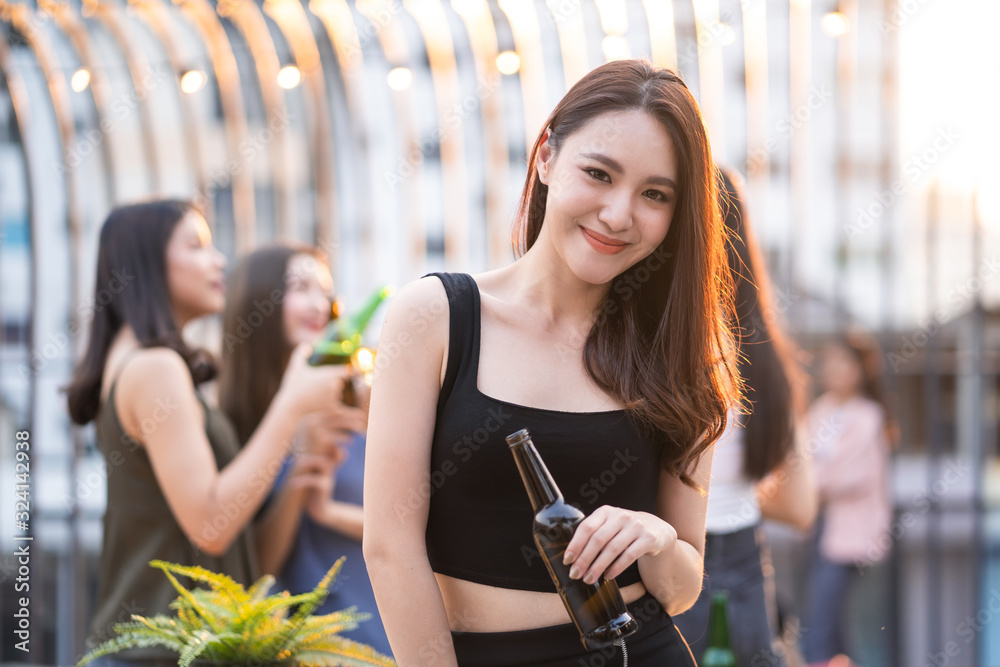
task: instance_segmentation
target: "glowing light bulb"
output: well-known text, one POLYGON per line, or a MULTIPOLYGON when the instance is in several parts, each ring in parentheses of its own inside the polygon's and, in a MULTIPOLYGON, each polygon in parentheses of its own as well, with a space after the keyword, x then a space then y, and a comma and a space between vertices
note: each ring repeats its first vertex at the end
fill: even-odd
POLYGON ((199 70, 189 70, 182 75, 180 83, 180 87, 183 92, 187 94, 192 94, 198 91, 206 85, 207 81, 207 75, 203 72, 199 70))
POLYGON ((90 72, 85 68, 78 68, 71 77, 71 86, 72 90, 79 93, 85 90, 89 85, 91 78, 90 72))
POLYGON ((521 59, 517 53, 512 51, 503 51, 496 57, 496 65, 498 70, 505 75, 512 75, 519 71, 521 63, 521 59))
POLYGON ((846 15, 841 12, 834 12, 826 13, 822 20, 822 28, 828 35, 836 37, 846 34, 850 29, 850 23, 846 15))
POLYGON ((280 70, 277 77, 277 82, 280 87, 287 90, 297 87, 301 81, 301 73, 298 67, 294 65, 287 65, 280 70))
POLYGON ((413 76, 411 71, 405 67, 396 67, 389 72, 387 76, 387 83, 392 90, 401 91, 407 89, 412 84, 413 76))

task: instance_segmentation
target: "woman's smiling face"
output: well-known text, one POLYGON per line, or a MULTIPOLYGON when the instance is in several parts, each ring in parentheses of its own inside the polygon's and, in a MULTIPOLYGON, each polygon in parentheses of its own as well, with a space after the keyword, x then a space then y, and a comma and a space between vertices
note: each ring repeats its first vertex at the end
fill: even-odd
POLYGON ((652 253, 662 242, 668 232, 678 194, 677 161, 671 136, 659 120, 643 110, 603 113, 566 138, 558 151, 553 151, 547 138, 538 151, 537 166, 539 179, 548 186, 544 219, 538 240, 546 239, 577 277, 592 284, 605 284, 652 253))

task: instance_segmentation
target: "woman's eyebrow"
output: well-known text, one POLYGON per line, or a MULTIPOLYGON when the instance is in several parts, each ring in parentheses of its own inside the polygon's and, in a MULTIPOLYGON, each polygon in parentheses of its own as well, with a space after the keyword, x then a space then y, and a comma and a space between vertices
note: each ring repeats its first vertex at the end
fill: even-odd
MULTIPOLYGON (((581 156, 587 158, 603 163, 612 171, 619 174, 624 172, 622 165, 612 158, 600 153, 585 153, 581 156)), ((672 179, 662 176, 652 176, 646 180, 649 183, 661 185, 677 189, 676 183, 672 179)))

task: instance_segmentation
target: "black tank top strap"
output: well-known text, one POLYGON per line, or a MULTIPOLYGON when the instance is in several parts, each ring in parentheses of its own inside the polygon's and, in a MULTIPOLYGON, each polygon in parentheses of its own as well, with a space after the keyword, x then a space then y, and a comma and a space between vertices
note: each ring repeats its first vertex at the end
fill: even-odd
POLYGON ((464 392, 475 390, 478 373, 478 357, 480 334, 480 296, 478 287, 471 275, 463 273, 431 273, 426 276, 436 276, 442 281, 447 295, 449 307, 449 332, 448 357, 445 376, 438 401, 439 411, 454 391, 464 392))

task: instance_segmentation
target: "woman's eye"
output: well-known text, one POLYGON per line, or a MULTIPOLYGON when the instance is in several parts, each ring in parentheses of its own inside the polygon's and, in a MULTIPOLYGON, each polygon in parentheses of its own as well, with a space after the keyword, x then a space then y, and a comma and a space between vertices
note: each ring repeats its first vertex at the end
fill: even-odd
POLYGON ((666 194, 660 191, 654 190, 647 190, 644 194, 649 198, 655 201, 665 203, 671 201, 666 194))
POLYGON ((583 170, 597 180, 606 182, 611 181, 607 173, 602 170, 598 169, 587 168, 583 170))

